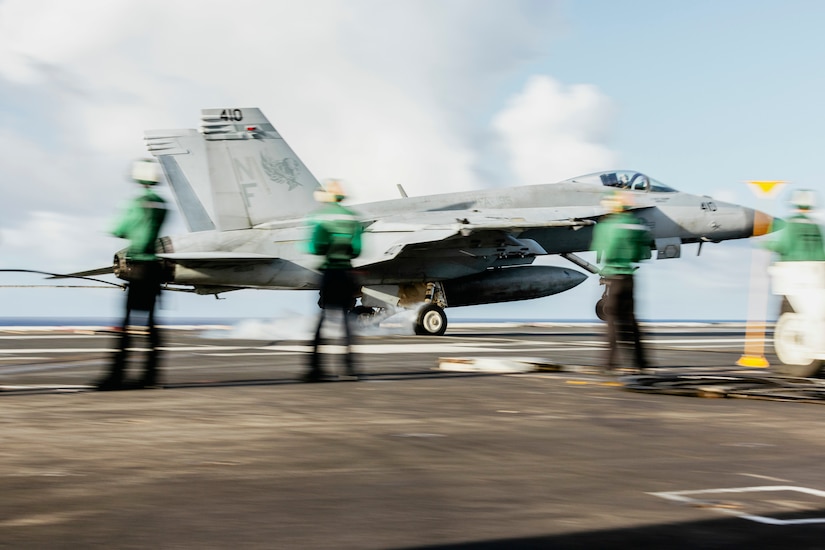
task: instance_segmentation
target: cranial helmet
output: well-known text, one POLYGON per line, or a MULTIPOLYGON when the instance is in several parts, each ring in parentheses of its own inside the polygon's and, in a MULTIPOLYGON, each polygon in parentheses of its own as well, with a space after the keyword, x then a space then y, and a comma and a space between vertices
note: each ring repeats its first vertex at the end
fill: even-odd
POLYGON ((134 162, 132 168, 132 178, 139 183, 145 185, 156 185, 160 180, 160 171, 158 163, 149 159, 141 159, 134 162))
POLYGON ((804 189, 794 190, 791 196, 790 203, 796 208, 804 210, 809 210, 815 207, 816 203, 816 196, 813 190, 804 189))
POLYGON ((608 192, 602 197, 601 204, 603 208, 612 212, 619 212, 630 208, 630 197, 618 192, 608 192))
POLYGON ((341 202, 346 196, 340 183, 338 180, 327 180, 325 189, 315 191, 314 196, 315 200, 319 202, 341 202))

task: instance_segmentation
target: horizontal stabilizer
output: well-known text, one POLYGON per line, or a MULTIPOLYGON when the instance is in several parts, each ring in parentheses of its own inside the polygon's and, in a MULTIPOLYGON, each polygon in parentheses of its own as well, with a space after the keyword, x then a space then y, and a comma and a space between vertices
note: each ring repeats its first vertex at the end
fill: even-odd
POLYGON ((78 272, 67 274, 60 274, 54 275, 48 278, 54 279, 67 278, 76 278, 89 277, 110 274, 114 273, 114 267, 110 265, 107 267, 78 272))
POLYGON ((0 269, 0 273, 24 273, 46 275, 48 279, 78 279, 91 281, 114 287, 118 287, 123 288, 124 285, 86 276, 91 274, 98 275, 113 273, 113 268, 110 267, 78 273, 68 274, 59 274, 37 270, 21 269, 0 269))
POLYGON ((206 261, 267 262, 278 259, 278 257, 274 256, 255 253, 233 252, 227 252, 215 251, 211 252, 172 253, 158 254, 158 257, 163 259, 181 263, 197 261, 206 261))
POLYGON ((226 268, 232 268, 242 265, 248 266, 258 264, 269 265, 280 259, 275 256, 246 252, 229 252, 215 251, 213 252, 190 252, 158 254, 158 257, 169 262, 185 267, 194 269, 215 268, 221 269, 226 268))

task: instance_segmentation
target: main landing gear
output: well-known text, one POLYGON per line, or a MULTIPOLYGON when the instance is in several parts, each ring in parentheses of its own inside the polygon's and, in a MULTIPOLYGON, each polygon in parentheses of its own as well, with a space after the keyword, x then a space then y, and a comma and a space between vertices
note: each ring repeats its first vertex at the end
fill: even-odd
POLYGON ((392 303, 394 296, 387 294, 387 300, 379 300, 379 302, 386 303, 386 307, 379 306, 373 307, 358 305, 352 308, 349 313, 355 318, 357 324, 362 327, 376 325, 384 319, 404 310, 414 314, 412 320, 412 328, 415 335, 436 336, 441 336, 445 334, 448 324, 448 320, 444 310, 447 305, 444 291, 440 282, 421 284, 418 295, 413 294, 413 298, 400 306, 396 303, 392 303))
POLYGON ((447 306, 446 296, 441 282, 432 282, 427 284, 424 299, 424 305, 418 309, 413 327, 415 334, 419 335, 436 336, 440 336, 445 333, 447 326, 447 318, 443 308, 447 306))
POLYGON ((427 303, 418 310, 414 324, 414 331, 417 335, 440 336, 445 333, 447 326, 447 318, 443 308, 434 303, 427 303))
POLYGON ((373 323, 378 312, 375 308, 363 306, 359 305, 350 310, 349 314, 353 316, 357 325, 362 327, 367 326, 373 323))

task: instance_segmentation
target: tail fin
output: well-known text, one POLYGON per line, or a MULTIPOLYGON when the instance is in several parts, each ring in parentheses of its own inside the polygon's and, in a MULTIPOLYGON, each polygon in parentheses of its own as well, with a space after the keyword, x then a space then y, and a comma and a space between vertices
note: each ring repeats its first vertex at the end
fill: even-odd
POLYGON ((159 161, 189 230, 194 231, 214 230, 216 227, 211 214, 213 210, 205 143, 200 133, 195 130, 155 130, 144 132, 148 149, 159 161))
POLYGON ((312 194, 321 186, 257 107, 246 109, 207 109, 202 111, 200 132, 193 130, 155 131, 145 132, 149 149, 159 160, 191 231, 244 229, 271 221, 301 218, 317 206, 312 194))

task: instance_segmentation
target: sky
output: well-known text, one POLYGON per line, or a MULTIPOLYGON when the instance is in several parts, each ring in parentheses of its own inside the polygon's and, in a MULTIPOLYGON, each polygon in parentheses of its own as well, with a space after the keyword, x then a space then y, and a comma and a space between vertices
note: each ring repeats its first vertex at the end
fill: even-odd
MULTIPOLYGON (((825 43, 819 36, 825 4, 814 0, 575 0, 210 0, 0 0, 0 182, 0 268, 69 272, 106 266, 125 243, 107 234, 124 203, 138 191, 127 177, 132 160, 146 156, 142 133, 148 129, 197 127, 201 108, 260 107, 318 179, 340 178, 354 204, 398 197, 397 183, 410 195, 555 182, 581 174, 610 169, 637 169, 677 189, 786 215, 786 195, 795 188, 815 188, 825 201, 821 164, 825 43), (777 198, 760 200, 744 182, 756 179, 789 181, 777 198)), ((770 259, 751 239, 704 246, 698 258, 696 244, 683 247, 681 259, 647 262, 638 274, 638 315, 644 319, 746 319, 765 284, 764 267, 770 259)), ((215 298, 177 294, 166 296, 161 316, 225 319, 287 317, 311 311, 317 298, 310 292, 245 290, 215 298)), ((1 317, 120 316, 124 294, 116 290, 0 288, 1 317)), ((562 295, 522 302, 448 309, 449 318, 591 319, 601 290, 595 276, 562 295)), ((0 274, 0 285, 45 284, 40 276, 0 274)), ((185 233, 181 218, 174 212, 163 233, 185 233)), ((552 257, 539 263, 570 265, 552 257)))

